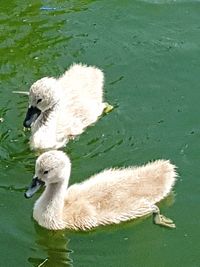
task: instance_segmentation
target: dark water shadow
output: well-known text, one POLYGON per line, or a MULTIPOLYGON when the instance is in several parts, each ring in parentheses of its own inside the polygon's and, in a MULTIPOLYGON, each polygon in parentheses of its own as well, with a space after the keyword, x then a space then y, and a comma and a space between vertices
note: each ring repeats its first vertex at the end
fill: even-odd
POLYGON ((67 267, 71 267, 73 266, 73 262, 71 258, 70 259, 70 255, 73 251, 68 248, 70 240, 67 236, 67 235, 66 231, 52 231, 42 228, 36 223, 34 224, 35 230, 35 241, 36 245, 40 250, 44 251, 47 255, 45 258, 37 257, 30 257, 29 256, 28 261, 32 266, 37 267, 67 267))

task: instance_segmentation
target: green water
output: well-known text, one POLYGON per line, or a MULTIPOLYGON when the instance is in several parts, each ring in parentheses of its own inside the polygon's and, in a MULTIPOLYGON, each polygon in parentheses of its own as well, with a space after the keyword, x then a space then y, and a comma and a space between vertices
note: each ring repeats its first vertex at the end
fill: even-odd
POLYGON ((170 266, 191 267, 200 267, 199 239, 200 219, 199 205, 200 193, 199 153, 200 149, 199 134, 200 64, 200 1, 163 0, 135 1, 131 0, 73 1, 29 1, 12 0, 1 1, 0 16, 1 38, 0 47, 1 68, 0 73, 0 115, 4 120, 0 125, 0 267, 37 266, 44 261, 43 266, 59 267, 64 266, 87 267, 166 267, 170 266), (164 201, 161 207, 163 213, 173 219, 178 227, 174 231, 153 225, 151 216, 147 219, 99 229, 88 233, 75 233, 67 231, 54 233, 38 226, 31 217, 33 204, 36 199, 26 200, 23 193, 34 172, 35 155, 28 148, 28 133, 23 132, 22 125, 27 105, 27 97, 12 94, 12 90, 27 90, 34 81, 44 76, 61 74, 73 62, 82 62, 96 65, 103 69, 106 75, 105 88, 105 99, 115 106, 114 111, 100 119, 93 127, 89 127, 84 134, 69 144, 65 150, 69 155, 73 163, 71 183, 82 181, 90 175, 102 169, 114 166, 127 166, 133 164, 142 164, 150 160, 161 158, 170 159, 178 166, 179 178, 175 187, 175 202, 169 205, 168 201, 164 201), (44 10, 40 7, 52 7, 56 10, 44 10))

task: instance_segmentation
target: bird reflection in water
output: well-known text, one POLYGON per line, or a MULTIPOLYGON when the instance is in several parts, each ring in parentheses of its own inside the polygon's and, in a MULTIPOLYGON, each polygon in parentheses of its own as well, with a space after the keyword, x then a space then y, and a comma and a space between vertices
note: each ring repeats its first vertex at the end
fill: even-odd
POLYGON ((32 264, 32 266, 36 267, 73 267, 73 262, 71 258, 70 260, 70 255, 73 251, 68 248, 69 241, 70 241, 66 236, 66 231, 50 231, 46 229, 42 228, 35 223, 34 226, 35 226, 36 236, 36 245, 39 250, 43 250, 47 255, 45 258, 37 257, 30 257, 28 258, 28 262, 32 264))

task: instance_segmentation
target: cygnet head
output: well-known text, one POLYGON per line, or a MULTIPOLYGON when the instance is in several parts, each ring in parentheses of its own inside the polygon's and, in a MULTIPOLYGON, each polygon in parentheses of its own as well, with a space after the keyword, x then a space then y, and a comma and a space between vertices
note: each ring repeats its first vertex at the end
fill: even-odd
POLYGON ((71 164, 70 160, 67 155, 63 152, 61 151, 53 150, 44 153, 40 155, 36 161, 35 170, 35 174, 33 178, 32 182, 25 194, 25 197, 28 198, 32 197, 39 189, 42 185, 48 186, 48 185, 61 183, 66 185, 68 182, 70 174, 71 168, 71 164))
POLYGON ((33 122, 38 118, 41 113, 53 108, 58 101, 59 99, 58 81, 54 78, 49 77, 45 77, 37 81, 31 86, 29 94, 29 106, 24 122, 24 127, 30 127, 33 122))

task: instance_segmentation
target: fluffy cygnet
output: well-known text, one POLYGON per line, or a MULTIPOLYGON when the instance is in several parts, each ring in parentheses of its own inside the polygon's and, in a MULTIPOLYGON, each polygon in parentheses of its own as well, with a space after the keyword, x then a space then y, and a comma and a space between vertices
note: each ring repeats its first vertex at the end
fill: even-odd
POLYGON ((40 187, 41 185, 45 185, 45 190, 36 202, 33 211, 33 217, 40 225, 46 228, 55 230, 67 228, 77 230, 88 230, 101 225, 114 224, 133 219, 150 214, 154 213, 154 223, 173 228, 175 227, 173 221, 161 215, 159 209, 156 204, 169 194, 176 180, 176 175, 175 166, 166 160, 159 160, 140 167, 131 167, 119 169, 108 169, 94 175, 87 180, 81 183, 73 185, 67 188, 70 175, 71 165, 70 160, 66 154, 60 151, 52 151, 44 152, 36 161, 35 174, 32 183, 24 195, 29 199, 40 187))
POLYGON ((102 113, 107 104, 103 102, 103 92, 104 76, 101 70, 93 66, 88 66, 80 64, 74 64, 60 77, 58 79, 51 77, 45 77, 37 81, 31 86, 29 96, 29 106, 24 123, 24 127, 31 127, 31 132, 30 145, 32 149, 42 149, 40 150, 56 149, 65 145, 71 137, 81 134, 87 126, 95 122, 102 113))

